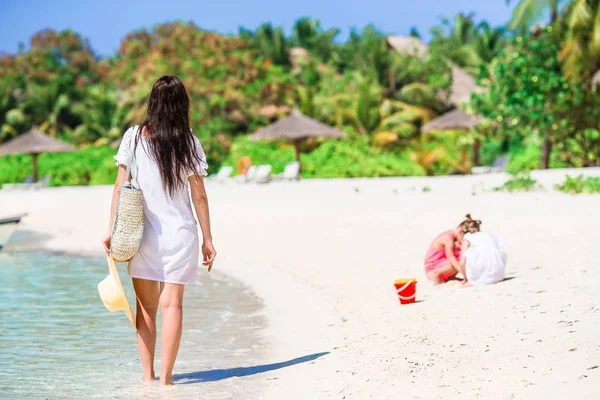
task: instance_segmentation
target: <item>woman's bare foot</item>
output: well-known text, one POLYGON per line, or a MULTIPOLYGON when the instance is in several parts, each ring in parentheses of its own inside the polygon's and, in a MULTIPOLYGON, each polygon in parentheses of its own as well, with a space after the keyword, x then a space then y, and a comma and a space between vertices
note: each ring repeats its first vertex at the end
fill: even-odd
POLYGON ((153 382, 155 379, 155 374, 153 370, 151 373, 151 375, 145 376, 147 375, 143 375, 143 381, 146 382, 153 382))
POLYGON ((160 378, 160 384, 166 386, 168 386, 173 385, 172 378, 172 376, 170 375, 166 375, 163 377, 162 375, 160 378))
POLYGON ((427 274, 428 280, 429 278, 432 282, 434 286, 440 284, 440 279, 439 274, 434 271, 432 271, 427 274))
POLYGON ((472 285, 468 280, 467 282, 466 280, 461 283, 461 287, 464 288, 472 287, 472 285))

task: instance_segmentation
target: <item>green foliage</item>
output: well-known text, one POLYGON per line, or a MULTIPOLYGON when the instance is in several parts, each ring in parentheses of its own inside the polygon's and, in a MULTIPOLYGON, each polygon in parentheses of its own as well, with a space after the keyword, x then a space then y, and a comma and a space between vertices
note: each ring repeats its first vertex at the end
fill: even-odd
MULTIPOLYGON (((0 55, 0 144, 36 126, 47 133, 81 146, 106 144, 119 137, 128 126, 141 123, 145 117, 146 100, 152 81, 164 74, 178 75, 186 84, 192 105, 190 118, 194 134, 201 139, 213 172, 224 163, 235 165, 240 157, 248 154, 256 164, 270 163, 278 173, 294 156, 290 144, 251 142, 245 136, 297 108, 307 115, 351 134, 350 141, 309 141, 303 146, 304 177, 345 177, 468 173, 473 142, 480 138, 482 164, 490 164, 498 154, 511 153, 510 171, 525 171, 540 167, 539 151, 552 147, 550 166, 600 166, 600 93, 591 89, 589 72, 600 68, 599 46, 595 28, 600 0, 570 0, 556 24, 510 41, 502 28, 494 28, 463 13, 433 29, 429 53, 420 56, 401 54, 389 48, 385 35, 372 25, 352 31, 347 41, 336 41, 339 29, 325 29, 313 18, 300 18, 287 36, 283 28, 264 23, 254 31, 241 29, 238 36, 205 31, 190 23, 166 23, 128 33, 115 54, 100 60, 86 40, 73 31, 44 30, 32 36, 30 48, 15 55, 0 55), (472 111, 485 117, 487 125, 476 133, 455 131, 421 135, 421 126, 448 110, 453 66, 457 65, 472 73, 480 72, 479 81, 487 90, 473 97, 472 111), (299 48, 300 57, 291 57, 291 48, 299 48)), ((111 183, 116 172, 107 147, 89 147, 72 154, 40 156, 41 174, 54 174, 53 185, 111 183)), ((30 174, 30 157, 0 157, 0 182, 18 182, 30 174)), ((544 1, 524 0, 520 9, 536 12, 544 1)))
MULTIPOLYGON (((294 160, 294 150, 293 146, 285 142, 265 141, 251 141, 248 137, 240 136, 232 144, 228 155, 223 164, 236 167, 239 159, 245 156, 249 157, 254 165, 268 164, 273 167, 272 173, 279 173, 283 171, 286 164, 294 160)), ((211 166, 212 173, 216 172, 211 166)))
POLYGON ((383 152, 370 146, 366 138, 360 136, 350 140, 340 141, 327 141, 322 144, 313 152, 302 157, 302 176, 308 178, 316 177, 325 178, 380 177, 385 176, 420 176, 425 175, 425 170, 406 155, 400 154, 383 152))
MULTIPOLYGON (((496 124, 495 134, 507 140, 521 140, 532 135, 541 137, 544 142, 541 168, 548 168, 546 164, 553 144, 559 150, 564 150, 564 146, 570 141, 569 147, 588 147, 581 138, 592 135, 584 132, 597 126, 599 114, 600 97, 577 83, 568 81, 562 74, 557 38, 552 33, 552 27, 540 29, 536 36, 525 38, 520 36, 514 39, 501 55, 488 66, 482 66, 479 81, 487 90, 483 93, 473 94, 471 103, 474 111, 492 121, 496 124)), ((598 163, 597 150, 578 150, 570 158, 585 157, 588 165, 598 163)), ((592 140, 591 147, 597 149, 598 141, 592 140)))
MULTIPOLYGON (((82 185, 113 184, 116 178, 117 172, 113 157, 115 150, 106 146, 90 147, 71 153, 53 153, 40 155, 38 163, 40 176, 52 175, 51 186, 82 185)), ((0 184, 20 182, 32 174, 32 163, 31 156, 25 155, 16 155, 0 157, 0 184)))
POLYGON ((585 193, 589 194, 600 193, 600 177, 588 177, 584 179, 583 175, 578 176, 574 177, 567 175, 564 183, 555 185, 555 189, 565 193, 574 194, 585 193))
POLYGON ((487 22, 475 23, 473 14, 467 15, 460 13, 455 16, 453 23, 446 19, 442 19, 442 25, 433 27, 431 30, 433 37, 431 44, 431 52, 434 54, 442 55, 450 60, 470 73, 477 74, 482 63, 489 63, 499 54, 506 41, 505 31, 500 28, 492 28, 487 22))
POLYGON ((495 191, 506 191, 510 192, 519 191, 532 191, 541 189, 541 185, 534 179, 530 175, 525 173, 524 173, 514 175, 500 187, 495 188, 495 191))
MULTIPOLYGON (((419 176, 425 174, 424 168, 410 160, 406 154, 398 153, 387 153, 369 146, 367 138, 360 136, 350 140, 340 141, 322 141, 314 151, 301 155, 302 167, 302 177, 307 178, 334 178, 384 176, 419 176)), ((254 165, 267 164, 272 165, 274 174, 283 171, 286 164, 294 160, 294 151, 291 145, 281 142, 254 142, 246 138, 240 137, 233 142, 227 161, 223 164, 236 166, 239 159, 244 156, 249 156, 254 165)))

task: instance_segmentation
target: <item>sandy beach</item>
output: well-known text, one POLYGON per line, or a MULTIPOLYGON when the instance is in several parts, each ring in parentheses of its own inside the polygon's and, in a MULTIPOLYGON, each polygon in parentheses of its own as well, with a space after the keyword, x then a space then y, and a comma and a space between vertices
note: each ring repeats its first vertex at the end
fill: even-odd
MULTIPOLYGON (((208 182, 215 245, 219 254, 215 268, 248 284, 263 301, 268 324, 265 334, 268 350, 255 358, 255 365, 263 372, 228 378, 249 387, 264 386, 263 399, 565 399, 600 399, 600 286, 598 253, 599 195, 570 196, 553 191, 552 184, 564 181, 564 174, 578 175, 581 171, 534 171, 534 175, 548 190, 526 193, 504 193, 491 190, 507 179, 503 173, 485 176, 335 180, 306 180, 295 183, 272 183, 264 185, 208 182), (424 275, 422 262, 429 243, 438 233, 456 226, 467 212, 484 222, 482 228, 503 238, 508 255, 507 280, 496 285, 464 289, 454 282, 433 288, 424 275), (417 304, 400 306, 392 283, 397 278, 417 277, 417 304)), ((30 192, 0 192, 0 209, 5 213, 29 212, 19 231, 35 233, 40 240, 8 246, 7 250, 40 249, 94 256, 103 255, 100 240, 106 230, 112 186, 49 188, 30 192)), ((588 169, 585 174, 600 176, 600 169, 588 169)), ((234 368, 254 365, 230 365, 234 368)))

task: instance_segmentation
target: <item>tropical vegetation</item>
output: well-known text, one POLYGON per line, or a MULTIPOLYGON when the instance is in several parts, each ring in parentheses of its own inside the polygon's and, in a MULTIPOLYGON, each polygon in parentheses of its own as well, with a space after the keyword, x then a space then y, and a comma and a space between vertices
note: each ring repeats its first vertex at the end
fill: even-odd
MULTIPOLYGON (((346 132, 349 138, 341 141, 307 140, 302 146, 303 177, 342 177, 446 174, 467 173, 474 164, 489 164, 500 154, 511 154, 510 170, 514 172, 553 167, 600 166, 600 98, 593 75, 600 69, 600 0, 522 0, 515 3, 513 19, 504 26, 494 27, 470 14, 459 14, 431 28, 432 39, 425 55, 396 51, 374 25, 353 31, 342 41, 337 28, 323 27, 318 20, 299 18, 288 36, 282 28, 267 23, 254 30, 241 29, 237 35, 224 35, 203 30, 192 23, 173 22, 131 32, 123 39, 116 54, 99 58, 85 38, 73 31, 42 30, 33 36, 27 49, 0 56, 0 142, 7 141, 35 126, 49 135, 76 144, 78 153, 41 155, 40 174, 52 174, 55 185, 110 183, 114 176, 111 145, 131 125, 143 121, 146 96, 153 81, 163 74, 179 75, 187 86, 193 106, 191 118, 194 133, 201 139, 213 171, 223 164, 235 165, 241 156, 250 156, 254 163, 271 163, 277 173, 294 157, 290 144, 250 141, 246 135, 296 110, 346 132), (423 132, 421 126, 457 106, 484 118, 477 129, 423 132), (461 104, 449 102, 456 67, 475 77, 481 88, 461 104)), ((20 181, 31 173, 28 156, 0 156, 0 183, 20 181)), ((417 40, 420 33, 411 28, 411 35, 417 40)))

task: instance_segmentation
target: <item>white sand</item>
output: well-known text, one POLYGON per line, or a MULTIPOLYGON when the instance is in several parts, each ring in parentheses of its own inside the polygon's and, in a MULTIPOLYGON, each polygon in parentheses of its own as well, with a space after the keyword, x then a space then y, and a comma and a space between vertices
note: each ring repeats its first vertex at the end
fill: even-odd
MULTIPOLYGON (((269 345, 268 359, 256 359, 257 365, 281 362, 321 352, 330 353, 315 360, 236 379, 250 386, 267 385, 267 399, 439 399, 443 398, 478 399, 600 399, 600 290, 598 240, 600 229, 600 196, 568 196, 553 191, 509 194, 483 191, 503 183, 504 175, 478 177, 408 178, 349 180, 308 180, 297 183, 274 183, 266 185, 209 184, 215 244, 219 253, 217 268, 248 283, 265 302, 270 325, 266 333, 269 345), (509 255, 507 272, 511 280, 486 287, 463 289, 452 283, 433 288, 424 275, 421 261, 433 236, 458 224, 467 211, 483 221, 483 228, 503 238, 509 255), (393 286, 394 278, 418 277, 418 304, 400 307, 393 286)), ((1 213, 30 212, 20 228, 48 236, 47 240, 32 247, 101 256, 100 238, 106 231, 111 187, 45 189, 37 192, 0 192, 1 213)), ((546 171, 533 175, 547 187, 562 181, 566 171, 546 171)), ((585 174, 600 175, 596 168, 585 174)))

